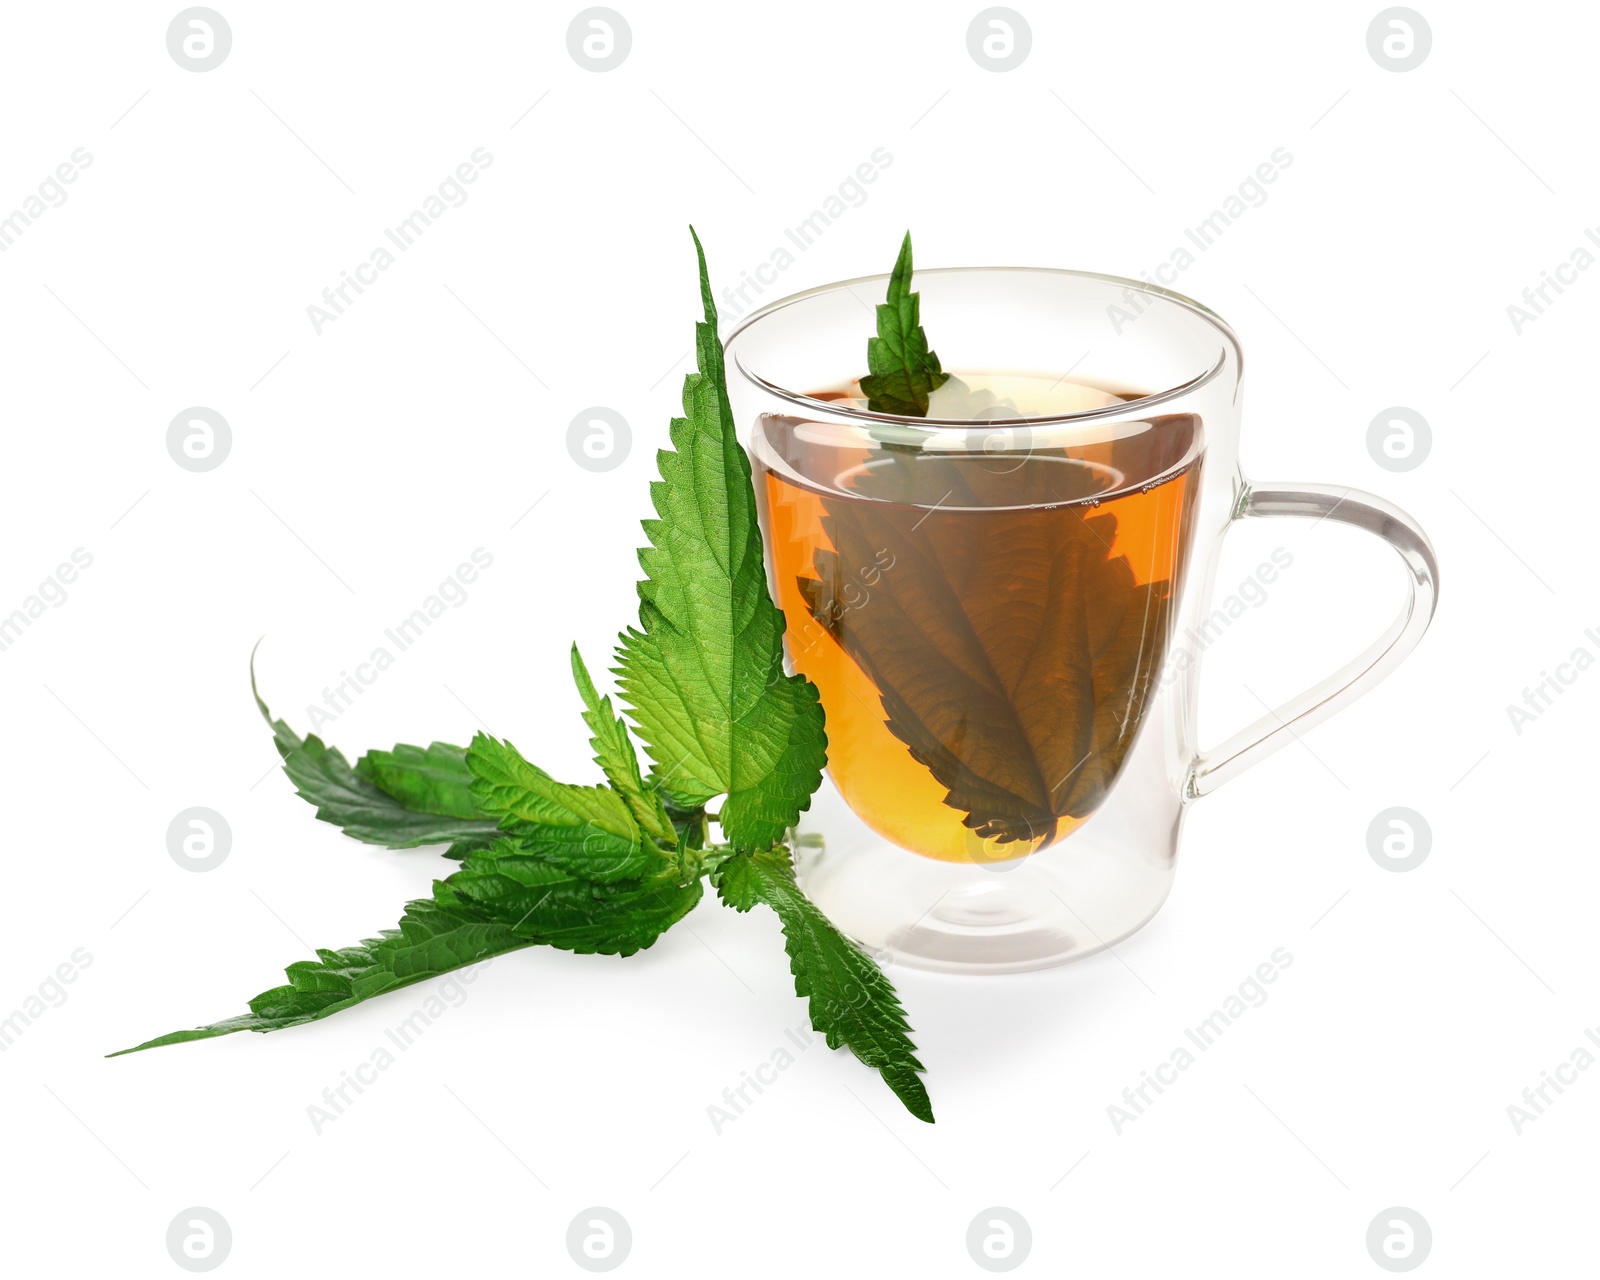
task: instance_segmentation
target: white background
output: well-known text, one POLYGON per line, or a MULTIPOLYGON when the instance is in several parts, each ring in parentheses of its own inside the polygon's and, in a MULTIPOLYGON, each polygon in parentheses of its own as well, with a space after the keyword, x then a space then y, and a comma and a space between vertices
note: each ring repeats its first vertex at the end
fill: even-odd
MULTIPOLYGON (((578 66, 565 41, 576 6, 220 4, 234 44, 215 71, 182 70, 164 45, 176 5, 12 6, 0 61, 0 212, 17 207, 79 146, 93 163, 0 257, 0 422, 4 422, 0 614, 18 606, 78 546, 94 563, 0 658, 7 843, 0 1013, 18 1007, 79 947, 93 962, 3 1053, 5 1270, 14 1275, 179 1275, 163 1239, 180 1209, 214 1208, 234 1233, 222 1274, 569 1273, 567 1223, 591 1204, 621 1212, 634 1236, 624 1275, 980 1274, 963 1243, 973 1215, 998 1204, 1025 1216, 1034 1240, 1022 1274, 1372 1275, 1367 1224, 1390 1205, 1422 1213, 1435 1239, 1424 1275, 1538 1274, 1589 1266, 1600 1070, 1587 1070, 1519 1135, 1506 1111, 1600 1021, 1593 948, 1592 733, 1600 673, 1587 672, 1519 734, 1505 710, 1600 627, 1592 562, 1596 413, 1580 389, 1592 363, 1600 271, 1587 272, 1518 336, 1505 308, 1576 248, 1600 214, 1592 152, 1594 13, 1575 5, 1427 5, 1432 54, 1406 74, 1380 68, 1365 43, 1378 4, 1022 5, 1033 50, 1013 72, 983 70, 965 44, 978 5, 618 3, 633 29, 629 58, 603 75, 578 66), (1431 532, 1443 566, 1442 608, 1418 654, 1371 696, 1194 808, 1177 888, 1158 919, 1111 954, 1033 976, 958 980, 891 968, 913 1022, 939 1124, 920 1125, 853 1059, 815 1045, 720 1135, 706 1111, 804 1021, 770 912, 740 918, 709 901, 651 950, 627 961, 528 950, 496 961, 441 1020, 319 1135, 306 1112, 420 1003, 421 987, 281 1035, 243 1035, 108 1061, 103 1052, 235 1012, 309 949, 370 937, 449 867, 431 850, 392 853, 348 841, 295 798, 248 693, 246 657, 260 635, 263 694, 292 722, 478 546, 494 567, 325 734, 345 751, 495 730, 559 775, 590 777, 565 651, 575 637, 597 670, 633 609, 637 523, 676 402, 697 307, 686 223, 699 227, 719 286, 756 267, 878 147, 894 161, 765 296, 887 268, 908 225, 922 266, 1012 262, 1136 274, 1152 269, 1279 146, 1294 164, 1177 284, 1230 319, 1248 352, 1243 460, 1252 477, 1360 485, 1398 501, 1431 532), (1106 1111, 1279 946, 1294 964, 1223 1038, 1120 1135, 1106 1111), (306 311, 479 146, 494 160, 450 211, 319 336, 306 311), (568 457, 566 424, 591 404, 621 412, 635 440, 623 466, 591 474, 568 457), (221 811, 234 835, 225 864, 195 875, 168 857, 167 823, 193 804, 221 811), (221 412, 234 438, 223 466, 194 475, 167 456, 168 421, 194 404, 221 412), (1435 443, 1421 467, 1392 475, 1367 454, 1368 422, 1392 404, 1422 413, 1435 443), (1433 852, 1403 875, 1368 856, 1368 822, 1394 804, 1426 816, 1433 852)), ((1229 591, 1280 543, 1296 563, 1208 656, 1204 727, 1213 741, 1359 650, 1399 602, 1400 569, 1381 545, 1327 525, 1236 529, 1217 582, 1229 591)))

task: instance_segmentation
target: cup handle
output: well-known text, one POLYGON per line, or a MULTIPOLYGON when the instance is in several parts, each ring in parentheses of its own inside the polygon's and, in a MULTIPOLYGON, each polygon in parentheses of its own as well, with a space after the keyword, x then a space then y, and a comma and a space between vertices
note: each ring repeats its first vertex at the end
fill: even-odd
POLYGON ((1329 485, 1301 484, 1292 486, 1248 486, 1235 512, 1235 519, 1245 517, 1330 519, 1374 533, 1395 548, 1407 570, 1408 600, 1396 619, 1367 650, 1330 676, 1211 750, 1199 754, 1191 766, 1185 789, 1186 799, 1205 795, 1284 745, 1287 741, 1352 702, 1388 674, 1417 645, 1432 619, 1437 604, 1438 570, 1435 554, 1426 534, 1405 512, 1383 499, 1355 489, 1329 485))

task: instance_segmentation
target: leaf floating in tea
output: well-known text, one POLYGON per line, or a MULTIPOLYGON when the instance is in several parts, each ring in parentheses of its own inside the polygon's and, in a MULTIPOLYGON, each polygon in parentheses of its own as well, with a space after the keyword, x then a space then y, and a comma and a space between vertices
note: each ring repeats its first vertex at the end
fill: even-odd
POLYGON ((948 792, 945 803, 966 813, 965 826, 999 842, 1049 843, 1063 818, 1087 818, 1111 786, 1137 733, 1167 643, 1172 583, 1138 583, 1126 556, 1112 554, 1118 519, 1059 493, 1063 476, 1085 479, 1092 474, 1059 453, 1031 455, 1008 473, 983 455, 923 453, 883 455, 864 469, 850 496, 824 500, 823 528, 833 547, 814 553, 814 577, 798 579, 811 614, 875 684, 890 730, 948 792), (865 603, 845 604, 849 566, 874 562, 886 549, 894 561, 865 603))
POLYGON ((920 322, 920 296, 909 289, 912 273, 912 242, 908 231, 891 275, 887 292, 887 301, 876 308, 877 336, 868 340, 869 375, 859 381, 871 411, 902 416, 926 417, 929 410, 929 396, 951 377, 941 370, 937 354, 929 350, 928 340, 920 322))

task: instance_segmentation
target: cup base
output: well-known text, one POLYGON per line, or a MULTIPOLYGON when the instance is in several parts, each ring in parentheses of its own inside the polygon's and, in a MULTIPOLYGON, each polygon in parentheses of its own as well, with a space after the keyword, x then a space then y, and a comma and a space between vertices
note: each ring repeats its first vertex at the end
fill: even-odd
POLYGON ((799 885, 838 929, 886 962, 946 973, 1005 974, 1051 967, 1094 954, 1131 935, 1156 913, 1169 892, 1174 868, 1171 843, 1155 854, 1130 852, 1125 836, 1098 816, 1053 848, 1016 860, 983 864, 938 861, 907 852, 873 833, 851 814, 846 819, 842 802, 827 784, 815 799, 822 812, 807 814, 796 836, 795 860, 799 885))

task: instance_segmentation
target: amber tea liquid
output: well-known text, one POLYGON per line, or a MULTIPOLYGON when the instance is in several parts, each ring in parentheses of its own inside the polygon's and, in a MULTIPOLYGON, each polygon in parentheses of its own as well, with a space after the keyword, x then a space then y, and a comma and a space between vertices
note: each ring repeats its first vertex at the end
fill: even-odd
MULTIPOLYGON (((839 446, 836 431, 808 430, 803 416, 763 418, 752 458, 769 533, 776 598, 787 616, 787 648, 794 666, 818 686, 826 714, 830 776, 855 813, 880 835, 907 850, 943 860, 991 862, 1017 857, 1058 841, 1088 819, 1113 785, 1141 726, 1166 654, 1186 561, 1201 453, 1200 424, 1192 415, 1157 415, 1074 430, 1070 447, 1030 447, 1029 427, 930 428, 919 444, 839 446)), ((1112 406, 1138 397, 1052 376, 960 371, 933 395, 928 416, 972 420, 1040 417, 1112 406)), ((857 383, 813 396, 865 409, 857 383)))

